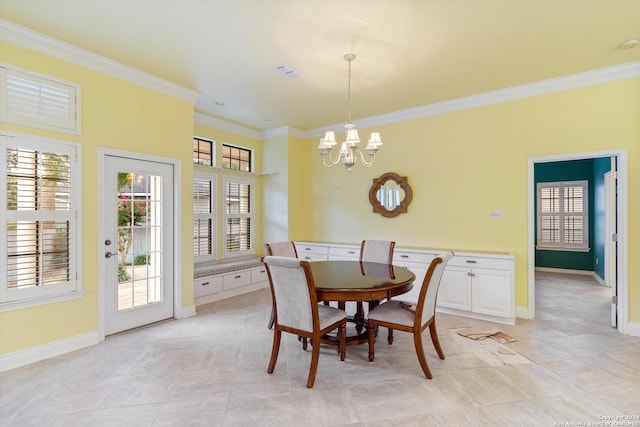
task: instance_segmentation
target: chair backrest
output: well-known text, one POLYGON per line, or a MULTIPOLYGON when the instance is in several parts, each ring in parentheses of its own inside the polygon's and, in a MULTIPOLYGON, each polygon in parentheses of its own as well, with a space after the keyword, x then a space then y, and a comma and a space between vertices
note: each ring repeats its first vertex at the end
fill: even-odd
POLYGON ((416 310, 416 321, 420 321, 420 327, 427 322, 435 315, 435 311, 437 295, 441 279, 445 268, 448 262, 454 255, 452 252, 445 252, 436 256, 431 262, 423 281, 420 292, 416 310))
POLYGON ((263 260, 269 279, 275 308, 276 324, 310 332, 314 331, 314 323, 318 322, 317 298, 311 270, 308 262, 288 257, 266 256, 263 260))
POLYGON ((280 242, 265 243, 266 252, 268 256, 280 256, 292 258, 298 258, 297 252, 294 241, 283 241, 280 242))
POLYGON ((395 241, 371 240, 363 240, 361 244, 360 257, 360 262, 373 262, 387 264, 392 264, 395 241))

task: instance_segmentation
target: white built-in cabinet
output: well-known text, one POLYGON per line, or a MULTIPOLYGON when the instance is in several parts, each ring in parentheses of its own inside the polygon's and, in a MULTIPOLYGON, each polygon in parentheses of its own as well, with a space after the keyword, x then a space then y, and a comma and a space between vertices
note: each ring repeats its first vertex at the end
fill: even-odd
MULTIPOLYGON (((437 300, 437 311, 453 314, 509 324, 515 324, 515 310, 514 277, 515 259, 513 255, 504 253, 470 252, 460 252, 453 250, 455 255, 449 262, 442 277, 437 300)), ((421 285, 430 263, 442 250, 396 247, 394 251, 393 264, 406 267, 416 275, 413 290, 395 298, 413 302, 417 301, 421 285)), ((295 242, 299 258, 311 261, 326 260, 359 260, 360 245, 305 242, 295 242)))
POLYGON ((268 286, 268 278, 265 266, 259 266, 230 272, 212 275, 194 279, 194 302, 196 306, 216 301, 260 289, 268 286))

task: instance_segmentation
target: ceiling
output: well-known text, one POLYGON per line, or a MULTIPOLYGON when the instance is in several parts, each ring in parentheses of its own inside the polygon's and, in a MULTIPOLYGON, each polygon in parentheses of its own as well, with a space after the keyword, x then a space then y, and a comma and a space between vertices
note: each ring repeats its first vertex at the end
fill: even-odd
POLYGON ((347 63, 342 57, 350 51, 358 56, 352 64, 352 117, 357 126, 360 119, 457 98, 639 60, 640 49, 619 49, 621 41, 640 37, 640 0, 557 1, 535 0, 446 0, 345 0, 341 1, 289 0, 114 0, 0 0, 0 17, 199 92, 196 111, 259 131, 287 126, 305 131, 347 122, 347 63), (301 75, 292 80, 273 70, 274 65, 287 64, 301 75))

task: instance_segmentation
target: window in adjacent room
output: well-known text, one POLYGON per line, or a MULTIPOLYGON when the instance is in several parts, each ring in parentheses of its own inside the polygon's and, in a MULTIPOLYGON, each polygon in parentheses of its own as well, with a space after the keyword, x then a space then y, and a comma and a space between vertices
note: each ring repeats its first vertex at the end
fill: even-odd
POLYGON ((64 81, 17 68, 2 66, 0 70, 0 116, 3 121, 20 125, 51 130, 68 133, 80 134, 80 85, 64 81))
POLYGON ((588 186, 588 181, 571 181, 567 182, 549 182, 537 184, 537 204, 538 208, 537 233, 537 247, 547 249, 574 250, 588 250, 588 202, 587 198, 588 186))
POLYGON ((224 196, 225 204, 224 213, 225 235, 225 242, 224 253, 225 257, 232 256, 250 255, 254 253, 253 235, 254 233, 254 180, 250 178, 226 176, 224 178, 224 196))
POLYGON ((77 272, 81 257, 78 238, 78 220, 81 190, 80 185, 79 145, 38 139, 2 136, 2 147, 0 159, 7 180, 5 185, 0 186, 0 196, 3 224, 0 230, 0 256, 2 260, 0 266, 0 309, 20 308, 79 296, 80 287, 77 272))
POLYGON ((197 165, 214 166, 214 161, 213 163, 214 156, 213 145, 213 141, 195 137, 193 139, 193 163, 197 165))
POLYGON ((252 172, 252 150, 226 144, 222 144, 222 158, 223 168, 248 172, 252 172))
POLYGON ((194 208, 193 217, 193 253, 195 262, 201 262, 215 260, 216 256, 216 248, 215 244, 216 238, 216 175, 200 173, 194 173, 193 188, 193 204, 194 208))

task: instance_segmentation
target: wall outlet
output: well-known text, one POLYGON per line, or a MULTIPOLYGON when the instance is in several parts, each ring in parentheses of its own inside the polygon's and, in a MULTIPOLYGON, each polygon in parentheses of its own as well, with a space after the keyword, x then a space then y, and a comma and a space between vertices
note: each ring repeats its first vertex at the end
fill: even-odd
POLYGON ((492 210, 491 214, 492 218, 496 218, 494 219, 500 218, 502 217, 502 213, 501 210, 492 210))

